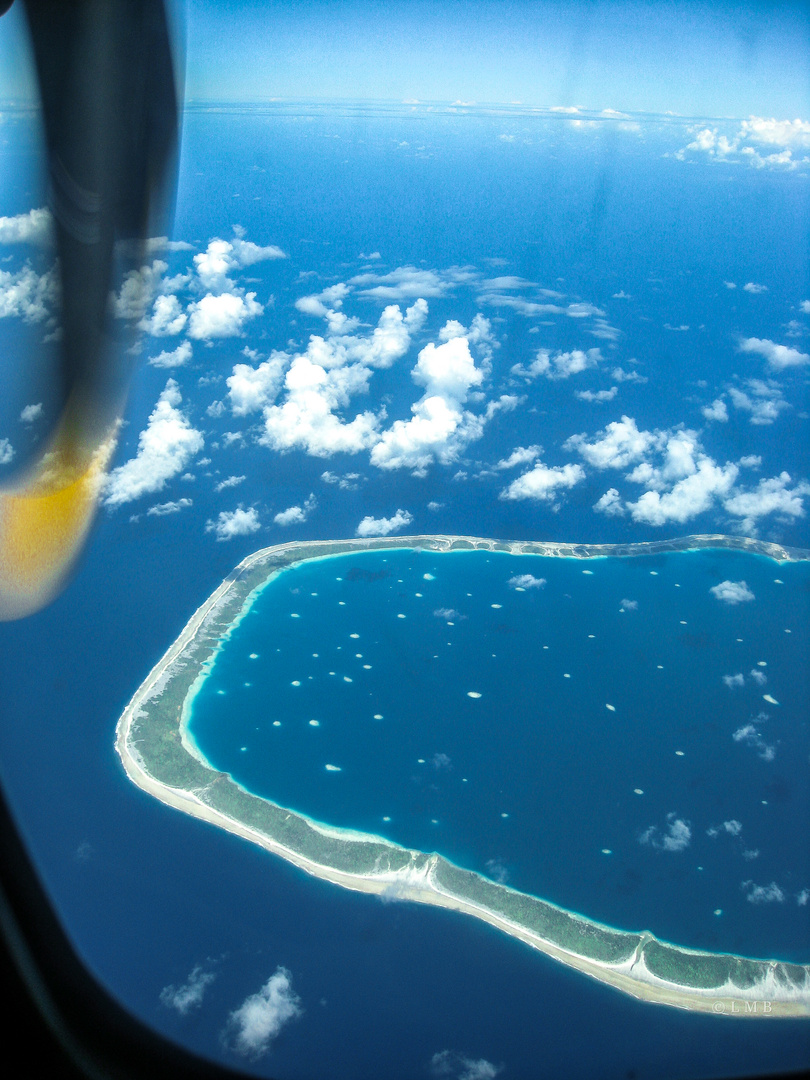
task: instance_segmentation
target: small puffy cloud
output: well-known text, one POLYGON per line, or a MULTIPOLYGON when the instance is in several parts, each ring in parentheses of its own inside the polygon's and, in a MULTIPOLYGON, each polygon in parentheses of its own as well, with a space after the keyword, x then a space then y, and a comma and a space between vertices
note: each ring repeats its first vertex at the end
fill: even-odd
POLYGON ((243 296, 233 293, 226 292, 218 295, 210 293, 189 305, 189 337, 201 340, 237 336, 241 335, 246 322, 263 313, 264 307, 255 300, 256 292, 250 292, 243 296))
POLYGON ((210 241, 205 252, 195 255, 193 260, 200 283, 205 290, 215 293, 220 293, 233 290, 234 286, 229 275, 239 269, 269 259, 287 258, 283 250, 273 245, 264 248, 242 238, 242 230, 234 230, 238 234, 230 241, 215 238, 210 241))
POLYGON ((603 513, 607 516, 612 517, 625 515, 626 511, 619 493, 616 488, 609 488, 592 507, 596 512, 603 513))
POLYGON ((0 271, 0 318, 11 317, 21 317, 27 322, 43 322, 49 318, 57 305, 59 293, 58 281, 55 268, 41 275, 36 273, 30 266, 26 265, 18 272, 0 271))
POLYGON ((546 349, 540 349, 535 359, 528 367, 518 364, 511 367, 512 374, 523 377, 528 381, 540 375, 552 380, 566 379, 585 370, 596 367, 602 358, 600 348, 593 348, 586 351, 578 350, 557 353, 553 355, 546 349))
POLYGON ((749 534, 755 532, 759 518, 772 513, 777 513, 786 518, 801 518, 805 517, 804 496, 810 495, 810 483, 801 480, 791 487, 792 481, 790 474, 783 472, 779 476, 761 480, 756 488, 747 491, 736 489, 724 502, 724 508, 732 516, 740 519, 740 529, 749 534))
POLYGON ((626 371, 618 365, 611 371, 611 379, 619 383, 630 382, 641 384, 645 384, 648 380, 647 376, 641 375, 636 370, 626 371))
POLYGON ((356 532, 357 537, 366 537, 387 536, 410 524, 413 519, 411 514, 399 508, 391 518, 382 518, 376 519, 371 516, 364 517, 357 527, 356 532))
POLYGON ((204 441, 202 433, 194 429, 179 409, 182 399, 177 383, 173 379, 169 379, 148 421, 147 427, 140 433, 136 456, 110 472, 106 485, 105 504, 114 507, 162 489, 169 480, 185 470, 194 455, 202 450, 204 441))
POLYGON ((467 337, 453 337, 437 346, 430 343, 422 349, 412 375, 414 381, 425 387, 425 395, 411 407, 413 418, 406 421, 398 420, 382 434, 371 452, 371 463, 382 469, 410 468, 416 475, 423 475, 434 460, 444 464, 454 461, 468 442, 479 437, 483 431, 485 420, 462 408, 471 390, 484 380, 484 370, 475 366, 467 337))
POLYGON ((328 312, 327 304, 334 309, 338 309, 342 306, 342 302, 350 291, 348 286, 344 283, 339 283, 324 289, 321 293, 304 296, 296 300, 295 305, 296 309, 306 314, 325 318, 328 312))
POLYGON ((620 606, 620 610, 625 612, 630 611, 634 611, 638 609, 638 601, 630 599, 624 598, 621 602, 620 606))
POLYGON ((214 489, 218 494, 222 491, 239 485, 246 479, 245 475, 238 476, 234 475, 231 475, 216 484, 214 489))
POLYGON ((257 531, 261 526, 258 514, 255 508, 251 507, 246 510, 240 506, 232 512, 221 511, 216 520, 206 522, 206 532, 215 532, 217 542, 227 541, 239 536, 248 535, 257 531))
POLYGON ((215 979, 216 975, 212 971, 207 971, 200 965, 196 965, 185 983, 179 986, 171 985, 164 987, 160 994, 160 1001, 164 1006, 175 1010, 182 1015, 186 1015, 193 1010, 201 1006, 206 989, 215 979))
POLYGON ((13 446, 7 438, 0 438, 0 465, 7 465, 13 460, 15 453, 13 446))
POLYGON ((192 356, 192 347, 189 341, 183 341, 178 347, 170 351, 165 350, 149 359, 149 365, 158 368, 171 368, 184 366, 188 363, 192 356))
POLYGON ((781 412, 790 407, 783 397, 780 388, 773 380, 748 379, 746 383, 746 392, 734 386, 729 387, 729 396, 735 408, 750 414, 750 422, 757 426, 769 425, 775 421, 781 412))
POLYGON ((768 287, 764 285, 752 282, 749 282, 743 285, 743 290, 751 294, 757 295, 768 291, 768 287))
POLYGON ((290 525, 303 523, 317 504, 313 493, 312 492, 302 506, 294 505, 276 514, 274 518, 275 524, 286 527, 290 525))
POLYGON ((444 1050, 433 1055, 430 1064, 431 1075, 442 1080, 493 1080, 502 1071, 503 1066, 497 1066, 485 1059, 474 1059, 452 1050, 444 1050))
MULTIPOLYGON (((704 154, 713 160, 737 162, 744 161, 757 168, 776 167, 794 169, 801 161, 792 157, 793 149, 800 150, 810 145, 810 123, 801 120, 783 121, 752 116, 742 123, 735 135, 720 134, 717 128, 705 128, 697 132, 693 141, 674 155, 680 160, 686 160, 689 154, 704 154), (768 154, 760 154, 759 148, 764 147, 781 147, 784 149, 768 154)), ((800 163, 806 163, 808 159, 804 157, 800 163)))
POLYGON ((736 688, 744 686, 745 680, 743 673, 737 673, 732 675, 723 675, 722 680, 726 686, 730 689, 736 688))
POLYGON ((477 273, 473 268, 454 266, 442 271, 419 269, 410 265, 399 267, 387 274, 382 274, 370 272, 358 275, 349 280, 351 285, 364 286, 360 291, 361 296, 390 301, 398 301, 416 298, 430 298, 443 296, 455 285, 469 283, 475 279, 477 273))
POLYGON ((741 340, 739 347, 741 352, 754 354, 763 357, 774 370, 782 370, 786 368, 805 365, 810 363, 810 355, 788 346, 778 344, 768 339, 752 338, 741 340))
POLYGON ((444 342, 451 339, 464 336, 466 332, 464 326, 456 320, 448 320, 439 332, 439 341, 444 342))
POLYGON ((244 240, 241 235, 237 235, 231 242, 233 255, 239 267, 247 267, 263 261, 288 258, 286 254, 280 247, 274 245, 258 245, 250 241, 244 240))
POLYGON ((53 240, 53 221, 49 210, 45 208, 37 208, 25 213, 9 217, 5 216, 0 217, 0 244, 31 244, 43 247, 49 246, 53 240))
POLYGON ((700 460, 695 472, 678 481, 670 491, 662 493, 656 490, 648 490, 635 502, 627 502, 633 520, 656 526, 662 526, 671 521, 683 523, 711 508, 716 498, 727 495, 738 474, 738 467, 731 464, 721 467, 705 457, 700 460))
POLYGON ((471 388, 480 385, 484 377, 482 370, 475 367, 466 337, 455 337, 437 346, 430 342, 421 350, 412 376, 415 381, 425 387, 425 396, 437 395, 461 404, 465 401, 471 388))
POLYGON ((806 314, 810 314, 810 300, 803 300, 800 304, 800 310, 806 314))
POLYGON ((563 446, 567 449, 576 449, 587 462, 598 469, 623 468, 641 459, 658 441, 657 435, 648 431, 639 431, 634 418, 623 415, 620 420, 609 423, 598 438, 589 444, 586 433, 571 436, 563 446))
POLYGON ((327 369, 311 360, 306 354, 294 357, 284 379, 286 397, 282 404, 264 408, 264 430, 260 443, 281 451, 299 448, 316 457, 328 457, 338 452, 355 453, 374 444, 377 440, 378 417, 369 411, 357 415, 349 422, 342 421, 334 412, 348 404, 353 395, 367 391, 371 370, 359 364, 327 369))
POLYGON ((165 236, 148 238, 144 243, 144 248, 146 252, 150 254, 165 251, 173 252, 193 250, 193 245, 184 241, 172 240, 165 236))
POLYGON ((546 578, 538 578, 528 573, 514 576, 508 580, 507 584, 510 588, 517 589, 544 588, 547 582, 546 578))
POLYGON ((295 302, 296 309, 304 314, 310 315, 316 317, 326 317, 328 310, 322 301, 316 295, 308 295, 298 298, 295 302))
POLYGON ((138 327, 153 336, 173 336, 181 332, 187 323, 187 315, 183 312, 176 296, 172 295, 159 295, 154 301, 152 313, 148 318, 143 318, 138 327))
POLYGON ((200 282, 205 289, 217 292, 226 291, 233 287, 228 275, 233 270, 238 267, 230 242, 216 238, 210 241, 205 252, 195 255, 193 260, 200 282))
POLYGON ((704 406, 701 410, 702 414, 707 420, 719 422, 727 422, 729 417, 726 404, 722 397, 718 397, 710 406, 704 406))
POLYGON ((510 469, 514 467, 532 462, 542 453, 542 447, 538 445, 532 445, 528 447, 518 447, 506 458, 501 460, 496 464, 495 468, 499 470, 510 469))
POLYGON ((667 815, 667 823, 663 831, 653 824, 639 837, 640 843, 652 846, 659 850, 670 852, 679 852, 685 850, 691 842, 691 828, 689 822, 678 817, 674 812, 667 815))
POLYGON ((226 1045, 238 1054, 254 1060, 262 1056, 268 1051, 273 1040, 287 1023, 303 1014, 300 998, 293 991, 290 972, 281 966, 276 971, 258 992, 246 998, 240 1007, 230 1014, 224 1035, 226 1045))
POLYGON ((783 903, 785 900, 785 895, 782 889, 773 881, 767 885, 757 885, 753 881, 749 880, 742 883, 741 887, 746 895, 746 899, 751 903, 757 905, 768 903, 783 903))
POLYGON ((226 379, 232 412, 236 416, 243 416, 261 409, 274 402, 283 382, 284 371, 290 359, 286 353, 274 351, 268 359, 255 368, 243 363, 235 364, 232 375, 226 379))
POLYGON ((306 513, 302 507, 296 505, 290 507, 274 516, 274 523, 283 526, 287 526, 293 524, 303 523, 306 519, 306 513))
POLYGON ((168 268, 168 264, 161 260, 155 260, 149 265, 145 265, 126 273, 118 294, 111 297, 114 316, 120 319, 144 319, 146 311, 160 286, 162 276, 168 268))
POLYGON ((763 761, 769 762, 775 759, 776 751, 774 746, 768 744, 755 724, 767 721, 767 714, 761 713, 755 718, 756 722, 750 722, 735 730, 732 736, 733 741, 752 747, 763 761))
POLYGON ((177 500, 154 505, 147 510, 147 516, 163 516, 179 512, 183 509, 192 506, 192 499, 185 497, 177 500))
POLYGON ((761 144, 785 147, 791 146, 801 148, 810 148, 810 122, 797 119, 792 121, 771 119, 752 116, 747 120, 742 122, 740 133, 742 137, 761 144))
POLYGON ((434 617, 447 621, 452 621, 463 617, 460 612, 453 608, 441 608, 433 610, 434 617))
POLYGON ((612 386, 610 389, 597 391, 586 390, 582 391, 576 391, 575 396, 580 400, 597 403, 605 403, 614 399, 618 391, 617 386, 612 386))
POLYGON ((569 489, 585 479, 585 471, 577 464, 549 467, 539 462, 531 471, 521 475, 500 493, 499 499, 508 500, 530 499, 540 501, 553 501, 560 490, 569 489))
POLYGON ((364 478, 358 472, 350 472, 343 475, 336 474, 326 469, 321 475, 321 480, 325 483, 332 485, 337 485, 342 490, 357 490, 360 481, 364 478))
POLYGON ((753 601, 755 597, 745 581, 734 581, 726 580, 708 589, 716 599, 731 605, 735 605, 740 603, 753 601))
POLYGON ((40 418, 43 414, 43 403, 38 403, 29 405, 23 408, 20 414, 20 421, 24 423, 32 423, 40 418))
POLYGON ((383 311, 369 341, 365 345, 355 346, 355 357, 361 362, 375 368, 390 368, 394 362, 405 354, 410 344, 410 333, 421 328, 427 315, 428 308, 425 299, 420 299, 407 309, 404 318, 398 305, 389 305, 383 311))

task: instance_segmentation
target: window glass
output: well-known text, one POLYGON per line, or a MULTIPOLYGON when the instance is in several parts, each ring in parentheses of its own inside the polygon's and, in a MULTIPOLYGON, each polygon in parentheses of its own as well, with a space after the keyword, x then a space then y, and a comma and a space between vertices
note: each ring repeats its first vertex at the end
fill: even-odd
MULTIPOLYGON (((174 215, 134 268, 121 263, 110 299, 110 334, 133 375, 92 532, 64 590, 39 611, 0 623, 0 774, 55 908, 87 966, 133 1014, 196 1052, 265 1077, 705 1076, 806 1066, 810 976, 809 740, 810 652, 808 179, 810 156, 806 13, 799 7, 541 3, 211 4, 194 0, 185 15, 185 94, 174 215)), ((22 61, 4 75, 0 150, 1 513, 46 448, 59 412, 54 385, 60 318, 35 80, 22 61)), ((26 29, 17 5, 0 23, 3 56, 24 47, 26 29)))

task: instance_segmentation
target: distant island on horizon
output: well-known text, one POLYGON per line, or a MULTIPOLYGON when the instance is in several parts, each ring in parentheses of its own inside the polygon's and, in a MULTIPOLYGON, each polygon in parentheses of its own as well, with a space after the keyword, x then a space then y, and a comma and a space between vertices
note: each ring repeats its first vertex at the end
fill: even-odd
POLYGON ((217 771, 204 758, 187 732, 193 701, 212 668, 220 647, 266 585, 283 571, 302 562, 364 551, 412 549, 434 552, 483 551, 573 559, 628 557, 714 548, 744 551, 783 562, 810 560, 810 550, 788 548, 764 541, 721 535, 700 535, 646 543, 589 545, 500 540, 463 536, 429 535, 293 542, 261 549, 244 559, 202 604, 132 697, 116 726, 116 748, 131 782, 166 804, 218 826, 269 850, 309 873, 349 889, 449 908, 477 917, 555 959, 639 999, 717 1015, 757 1017, 810 1017, 810 966, 690 949, 657 939, 652 933, 618 930, 458 866, 440 854, 409 849, 380 836, 331 826, 247 791, 227 773, 217 771))

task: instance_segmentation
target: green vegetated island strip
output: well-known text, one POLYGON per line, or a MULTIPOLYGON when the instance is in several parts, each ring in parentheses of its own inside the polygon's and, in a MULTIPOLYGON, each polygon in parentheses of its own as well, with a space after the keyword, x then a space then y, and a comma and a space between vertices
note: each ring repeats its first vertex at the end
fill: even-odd
POLYGON ((209 673, 219 649, 265 585, 286 568, 307 560, 363 551, 404 548, 436 552, 484 550, 567 558, 629 557, 706 548, 740 549, 784 562, 810 559, 810 552, 748 539, 722 536, 693 536, 674 540, 626 545, 585 545, 504 541, 456 536, 423 536, 290 543, 262 549, 243 560, 197 611, 133 696, 116 726, 116 748, 133 783, 165 803, 252 841, 316 876, 351 889, 450 908, 474 915, 563 963, 638 998, 691 1010, 740 1017, 810 1017, 810 966, 688 949, 658 940, 651 933, 616 930, 457 866, 438 854, 407 849, 378 836, 331 827, 248 792, 228 774, 212 769, 185 732, 194 697, 209 673))

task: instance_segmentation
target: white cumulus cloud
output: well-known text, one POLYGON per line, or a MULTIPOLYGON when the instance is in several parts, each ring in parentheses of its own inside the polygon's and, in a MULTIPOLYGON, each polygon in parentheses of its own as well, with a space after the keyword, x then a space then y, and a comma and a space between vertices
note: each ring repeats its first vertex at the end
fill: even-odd
POLYGON ((218 295, 208 293, 198 301, 191 303, 188 308, 189 314, 189 337, 201 340, 237 336, 242 333, 245 323, 263 313, 264 307, 256 301, 256 292, 250 292, 244 296, 226 292, 218 295))
POLYGON ((735 605, 740 603, 753 601, 755 597, 745 581, 736 581, 726 580, 708 589, 716 598, 728 604, 735 605))
POLYGON ((37 208, 24 213, 9 217, 5 216, 0 217, 0 243, 9 244, 26 243, 44 247, 50 245, 53 240, 53 221, 49 210, 45 208, 37 208))
POLYGON ((149 359, 149 365, 158 368, 170 368, 184 366, 188 363, 192 356, 192 347, 189 341, 183 341, 178 347, 170 351, 165 350, 149 359))
POLYGON ((40 418, 43 414, 43 403, 39 402, 24 407, 20 414, 20 421, 26 423, 31 423, 40 418))
POLYGON ((650 845, 660 850, 670 852, 679 852, 685 850, 690 844, 692 835, 690 823, 684 819, 679 818, 673 811, 667 815, 667 823, 663 830, 654 825, 649 826, 642 834, 639 839, 642 844, 650 845))
POLYGON ((538 578, 531 574, 516 575, 509 579, 507 583, 509 587, 516 589, 543 588, 547 583, 545 578, 538 578))
POLYGON ((138 327, 153 336, 173 336, 181 332, 187 323, 187 315, 183 312, 176 296, 162 294, 155 299, 151 315, 141 320, 138 327))
POLYGON ((433 1055, 430 1064, 430 1070, 432 1075, 440 1080, 493 1080, 503 1070, 503 1066, 496 1065, 484 1058, 475 1059, 451 1050, 444 1050, 433 1055))
POLYGON ((753 881, 749 880, 742 883, 741 886, 746 895, 746 899, 751 903, 757 905, 767 903, 783 903, 785 899, 785 895, 783 891, 777 883, 772 881, 769 885, 757 885, 753 881))
POLYGON ((734 517, 740 518, 740 530, 750 534, 756 531, 758 519, 772 513, 777 513, 788 519, 796 519, 805 517, 804 497, 810 494, 810 483, 803 480, 794 484, 789 473, 783 471, 778 477, 762 479, 756 488, 748 490, 735 489, 724 501, 724 509, 734 517))
POLYGON ((207 520, 205 528, 207 532, 214 532, 218 541, 227 541, 239 536, 248 535, 258 531, 261 526, 258 513, 253 506, 246 510, 239 506, 235 511, 221 511, 216 520, 207 520))
POLYGON ((663 493, 656 490, 648 490, 635 502, 627 502, 633 520, 656 526, 662 526, 669 522, 683 523, 711 508, 717 498, 725 496, 730 490, 738 474, 738 466, 728 463, 724 466, 718 466, 710 458, 702 457, 695 472, 676 482, 670 490, 663 493))
POLYGON ((570 436, 564 445, 566 449, 576 449, 588 463, 599 469, 611 468, 615 469, 624 468, 642 458, 659 440, 658 434, 638 429, 634 418, 623 415, 620 421, 610 422, 593 442, 588 442, 586 433, 570 436))
POLYGON ((140 433, 136 456, 115 469, 109 475, 106 487, 105 504, 114 507, 136 499, 143 495, 162 490, 170 479, 182 472, 195 454, 201 450, 204 444, 203 434, 193 427, 179 409, 182 399, 177 383, 173 379, 169 379, 148 421, 147 427, 140 433))
POLYGON ((290 972, 281 966, 276 971, 258 992, 249 996, 229 1017, 224 1035, 226 1044, 239 1055, 253 1059, 263 1056, 269 1049, 271 1043, 285 1025, 303 1013, 300 999, 293 990, 290 972))
POLYGON ((810 355, 803 353, 796 349, 776 343, 768 339, 751 338, 741 340, 739 347, 740 351, 762 356, 774 370, 782 370, 789 367, 802 366, 810 363, 810 355))
POLYGON ((371 516, 364 517, 357 527, 356 532, 357 537, 365 537, 386 536, 410 524, 413 519, 411 514, 399 508, 391 518, 382 518, 376 519, 371 516))
POLYGON ((285 526, 303 523, 317 504, 313 492, 309 496, 302 506, 296 505, 290 507, 285 510, 278 513, 274 516, 274 521, 276 525, 285 526))
POLYGON ((201 1006, 206 989, 214 980, 216 976, 213 972, 207 971, 200 965, 196 965, 185 983, 179 986, 171 985, 164 987, 160 994, 160 1000, 163 1005, 176 1011, 182 1015, 186 1015, 192 1010, 201 1006))
POLYGON ((434 460, 444 464, 454 461, 467 443, 481 435, 485 421, 463 408, 470 390, 481 384, 485 376, 484 368, 476 367, 466 336, 450 338, 437 346, 431 342, 421 350, 411 378, 425 388, 425 394, 411 408, 413 415, 409 421, 398 420, 382 434, 371 452, 371 463, 382 469, 410 468, 416 475, 423 475, 434 460))
POLYGON ((151 506, 147 511, 147 516, 164 516, 170 514, 177 513, 192 505, 192 498, 185 497, 175 501, 171 501, 151 506))
POLYGON ((51 316, 56 306, 59 293, 58 280, 54 269, 40 275, 27 265, 17 272, 13 272, 0 270, 0 318, 11 317, 20 317, 29 322, 43 322, 51 316))
POLYGON ((506 500, 515 500, 530 499, 540 501, 553 501, 560 490, 569 489, 585 479, 585 473, 580 465, 570 463, 563 466, 547 466, 539 462, 532 470, 519 476, 501 492, 499 498, 506 500))

